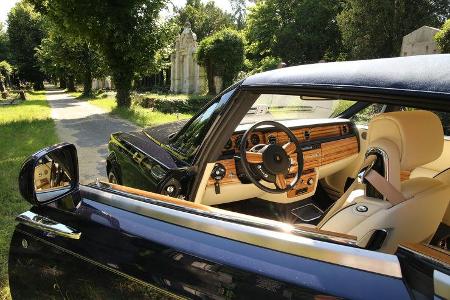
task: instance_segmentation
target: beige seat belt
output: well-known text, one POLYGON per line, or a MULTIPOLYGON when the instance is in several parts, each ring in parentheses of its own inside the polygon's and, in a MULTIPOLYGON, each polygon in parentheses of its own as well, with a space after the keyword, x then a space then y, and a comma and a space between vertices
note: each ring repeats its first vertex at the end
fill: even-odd
POLYGON ((398 190, 388 181, 375 170, 371 169, 364 175, 364 179, 365 179, 377 190, 381 193, 392 206, 395 206, 407 200, 399 190, 398 190))
MULTIPOLYGON (((394 206, 407 200, 406 199, 401 192, 396 189, 395 187, 376 171, 372 169, 365 172, 363 177, 382 194, 391 205, 394 206)), ((343 209, 346 202, 347 198, 350 194, 355 188, 358 184, 358 179, 355 179, 351 186, 347 190, 326 213, 324 217, 317 226, 319 229, 339 211, 343 209)), ((376 159, 376 155, 369 155, 365 160, 361 169, 369 167, 376 159)))

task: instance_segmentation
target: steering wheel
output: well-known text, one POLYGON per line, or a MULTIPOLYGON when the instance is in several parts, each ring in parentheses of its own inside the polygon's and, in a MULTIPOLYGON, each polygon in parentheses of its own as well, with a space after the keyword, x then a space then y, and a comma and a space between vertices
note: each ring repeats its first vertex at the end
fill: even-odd
POLYGON ((274 121, 263 121, 255 124, 246 131, 242 137, 240 145, 240 156, 244 172, 252 183, 262 190, 271 193, 284 193, 294 188, 301 177, 303 169, 303 154, 298 140, 291 130, 279 123, 274 121), (262 126, 271 126, 280 131, 286 133, 290 140, 282 146, 275 144, 259 144, 253 147, 249 150, 246 149, 248 138, 255 129, 262 126), (293 180, 288 185, 285 176, 288 174, 292 164, 290 157, 293 153, 297 153, 297 163, 298 165, 297 172, 293 180), (261 183, 260 179, 275 184, 275 188, 271 188, 261 183))

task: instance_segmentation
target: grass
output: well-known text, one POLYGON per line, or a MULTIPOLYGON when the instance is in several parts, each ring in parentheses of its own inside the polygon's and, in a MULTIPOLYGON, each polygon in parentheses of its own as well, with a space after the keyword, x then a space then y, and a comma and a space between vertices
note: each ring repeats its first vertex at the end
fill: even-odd
POLYGON ((98 99, 94 98, 89 100, 89 103, 104 109, 113 115, 115 115, 128 120, 141 127, 146 127, 165 123, 185 119, 189 119, 193 115, 184 113, 171 114, 145 108, 135 105, 128 109, 126 108, 118 108, 116 102, 115 98, 108 97, 98 99))
POLYGON ((17 105, 5 106, 0 106, 0 210, 0 282, 1 286, 0 295, 0 299, 9 299, 9 295, 7 267, 7 263, 10 239, 15 225, 15 217, 20 213, 27 210, 30 206, 20 195, 18 189, 18 176, 22 162, 31 154, 44 147, 59 142, 56 133, 54 123, 50 116, 51 111, 45 97, 45 92, 31 92, 27 94, 27 100, 17 105))

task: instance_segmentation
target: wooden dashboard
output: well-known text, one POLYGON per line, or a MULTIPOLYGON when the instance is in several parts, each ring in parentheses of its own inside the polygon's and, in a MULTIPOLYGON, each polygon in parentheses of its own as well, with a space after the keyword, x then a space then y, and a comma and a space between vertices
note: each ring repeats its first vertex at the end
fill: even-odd
MULTIPOLYGON (((344 159, 359 152, 359 145, 356 133, 351 123, 341 123, 339 124, 297 128, 291 130, 300 142, 303 149, 303 157, 304 163, 303 174, 295 188, 288 193, 287 197, 295 197, 300 194, 312 192, 318 179, 315 169, 316 168, 344 159)), ((241 183, 238 177, 234 155, 239 153, 240 142, 242 138, 242 134, 233 134, 223 150, 223 157, 215 164, 221 164, 225 170, 225 176, 218 182, 220 184, 241 183)), ((255 145, 260 144, 265 144, 276 143, 281 145, 288 142, 288 136, 283 132, 269 131, 255 131, 248 139, 246 148, 249 149, 255 145)), ((292 154, 291 159, 293 164, 289 172, 292 177, 297 171, 296 166, 297 158, 297 154, 292 154)), ((211 176, 207 185, 214 185, 216 181, 211 176)))

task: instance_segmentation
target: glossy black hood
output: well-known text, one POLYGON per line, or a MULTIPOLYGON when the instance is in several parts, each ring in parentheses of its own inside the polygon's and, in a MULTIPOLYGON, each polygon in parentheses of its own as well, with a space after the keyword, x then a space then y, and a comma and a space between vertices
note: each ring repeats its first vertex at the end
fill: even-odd
POLYGON ((184 164, 171 154, 171 153, 148 137, 143 131, 138 132, 131 132, 125 133, 121 132, 114 134, 117 139, 122 143, 126 142, 142 152, 165 167, 169 169, 174 169, 178 168, 184 164))
POLYGON ((169 135, 173 133, 177 133, 188 121, 189 120, 179 120, 181 121, 177 121, 164 124, 156 126, 145 128, 143 131, 159 142, 163 144, 168 144, 169 140, 169 135))

